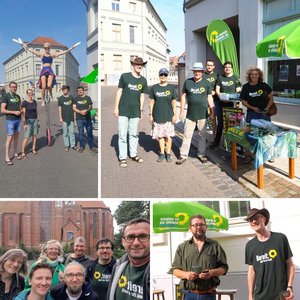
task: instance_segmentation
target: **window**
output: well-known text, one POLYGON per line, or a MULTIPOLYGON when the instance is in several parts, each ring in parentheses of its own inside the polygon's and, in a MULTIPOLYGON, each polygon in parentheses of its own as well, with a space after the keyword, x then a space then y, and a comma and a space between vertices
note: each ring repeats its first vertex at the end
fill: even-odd
POLYGON ((122 70, 122 56, 120 55, 113 55, 113 69, 116 70, 122 70))
POLYGON ((106 225, 107 227, 106 221, 105 212, 102 212, 102 237, 105 237, 106 236, 105 231, 106 225))
POLYGON ((115 11, 119 11, 120 9, 120 0, 112 0, 112 10, 115 11))
POLYGON ((56 76, 60 76, 61 75, 60 72, 60 65, 56 64, 55 67, 56 76))
POLYGON ((68 241, 72 241, 74 238, 74 233, 72 232, 67 232, 67 239, 68 241))
POLYGON ((135 26, 131 26, 130 24, 129 28, 130 36, 130 43, 135 43, 135 26))
POLYGON ((8 225, 9 223, 9 240, 12 241, 15 239, 15 226, 13 218, 9 218, 8 225))
POLYGON ((113 33, 112 40, 115 41, 121 41, 121 24, 112 24, 112 35, 113 33))
POLYGON ((214 210, 219 213, 220 213, 220 202, 218 201, 200 201, 199 203, 204 205, 214 210))
POLYGON ((41 64, 36 64, 36 75, 40 76, 39 75, 41 70, 41 64))
POLYGON ((250 210, 250 201, 229 201, 230 218, 232 218, 246 216, 248 211, 250 210))
POLYGON ((136 11, 136 3, 132 2, 129 2, 129 8, 132 13, 135 13, 136 11))
POLYGON ((97 213, 95 213, 97 212, 93 213, 93 238, 97 238, 97 232, 98 222, 97 213))

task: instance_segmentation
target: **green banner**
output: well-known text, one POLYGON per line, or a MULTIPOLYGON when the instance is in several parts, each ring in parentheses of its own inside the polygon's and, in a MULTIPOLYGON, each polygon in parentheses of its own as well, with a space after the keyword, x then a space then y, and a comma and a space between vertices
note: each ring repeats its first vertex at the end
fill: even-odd
POLYGON ((210 22, 207 28, 206 33, 206 37, 209 43, 213 49, 215 53, 223 65, 227 61, 232 62, 233 66, 233 71, 235 75, 239 77, 240 75, 236 47, 233 35, 230 29, 227 24, 223 21, 218 19, 214 19, 214 20, 210 22))
POLYGON ((89 83, 90 84, 97 83, 98 81, 98 68, 95 68, 93 71, 86 76, 81 79, 81 82, 89 83))

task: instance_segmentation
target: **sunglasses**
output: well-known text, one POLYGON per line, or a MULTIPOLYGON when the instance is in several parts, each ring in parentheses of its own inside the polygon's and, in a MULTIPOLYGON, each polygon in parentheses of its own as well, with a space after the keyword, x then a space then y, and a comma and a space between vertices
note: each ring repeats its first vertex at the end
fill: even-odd
POLYGON ((168 74, 164 73, 163 73, 158 76, 162 77, 168 77, 168 74))

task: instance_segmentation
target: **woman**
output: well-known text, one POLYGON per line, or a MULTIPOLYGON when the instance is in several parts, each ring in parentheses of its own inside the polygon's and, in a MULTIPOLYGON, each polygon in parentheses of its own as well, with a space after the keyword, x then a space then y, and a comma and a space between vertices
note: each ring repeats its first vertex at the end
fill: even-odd
MULTIPOLYGON (((42 248, 41 253, 37 261, 30 267, 32 268, 39 263, 43 262, 46 263, 52 267, 53 273, 52 282, 51 286, 58 284, 63 276, 63 274, 65 267, 62 262, 63 252, 63 250, 61 244, 56 240, 50 240, 45 244, 44 244, 42 248)), ((30 287, 29 280, 27 276, 25 283, 25 287, 28 288, 30 287)))
POLYGON ((22 145, 22 152, 21 156, 23 160, 24 159, 27 158, 26 153, 26 146, 29 139, 32 135, 32 152, 34 155, 38 155, 38 153, 36 149, 36 143, 38 131, 39 121, 39 116, 37 110, 37 104, 36 100, 33 99, 33 90, 29 88, 26 92, 28 99, 22 102, 21 106, 22 110, 22 116, 25 134, 24 132, 24 139, 22 145))
POLYGON ((44 47, 45 52, 43 54, 39 51, 35 51, 29 48, 28 49, 28 44, 23 43, 23 48, 27 51, 28 51, 41 58, 43 67, 40 73, 40 75, 38 85, 39 83, 39 88, 42 89, 42 102, 41 106, 45 106, 45 90, 48 89, 50 94, 50 97, 53 98, 52 93, 52 89, 56 84, 56 77, 51 67, 52 65, 53 59, 58 57, 66 53, 71 51, 74 47, 72 47, 66 50, 54 53, 50 53, 50 44, 45 42, 44 47))
POLYGON ((19 249, 11 249, 6 252, 0 257, 0 300, 10 300, 12 299, 23 290, 25 285, 25 281, 23 277, 18 273, 22 272, 25 276, 27 272, 26 260, 27 262, 27 255, 23 250, 19 249))
POLYGON ((149 107, 149 120, 152 125, 153 122, 152 138, 158 140, 159 144, 159 153, 158 157, 157 162, 162 162, 165 156, 166 151, 166 161, 171 163, 172 159, 171 157, 172 137, 175 135, 174 124, 176 120, 176 100, 177 96, 175 87, 169 84, 168 83, 168 70, 165 68, 161 68, 159 72, 160 83, 153 86, 150 92, 149 96, 150 100, 149 107))
MULTIPOLYGON (((246 73, 246 80, 248 81, 242 88, 240 96, 242 103, 247 109, 246 123, 250 123, 252 119, 263 119, 269 121, 271 121, 268 111, 274 101, 271 87, 263 81, 263 71, 256 67, 250 67, 246 73)), ((253 159, 253 155, 248 151, 245 156, 244 163, 249 163, 253 159)), ((269 162, 273 162, 275 160, 269 160, 269 162)))

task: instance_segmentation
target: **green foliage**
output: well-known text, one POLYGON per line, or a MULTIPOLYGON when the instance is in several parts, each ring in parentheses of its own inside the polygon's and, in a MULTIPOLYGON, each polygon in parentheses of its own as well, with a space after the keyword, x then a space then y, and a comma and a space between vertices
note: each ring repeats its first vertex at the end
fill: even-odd
POLYGON ((8 249, 4 247, 0 247, 0 256, 2 256, 8 249))
POLYGON ((72 246, 68 243, 65 243, 63 246, 63 252, 64 254, 68 254, 72 252, 71 247, 72 246))
POLYGON ((40 249, 32 247, 33 248, 29 247, 26 247, 24 243, 22 242, 24 241, 20 241, 19 248, 26 252, 28 257, 28 260, 35 260, 39 257, 40 253, 40 249))

